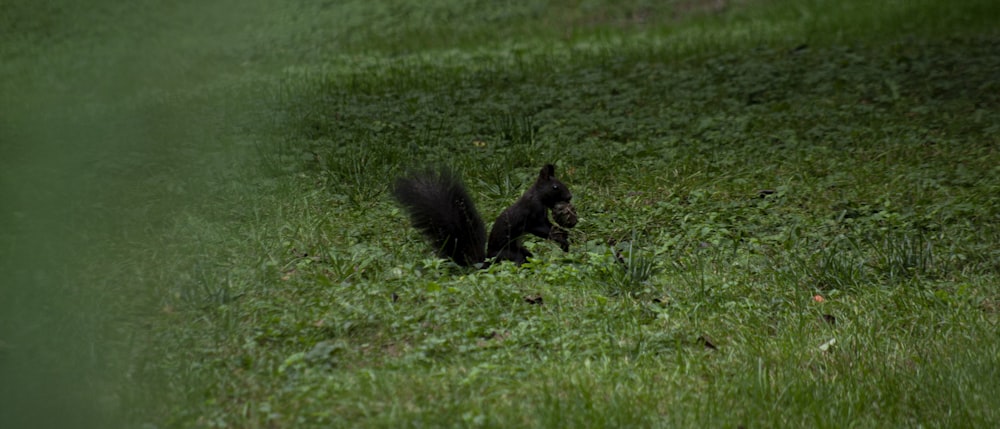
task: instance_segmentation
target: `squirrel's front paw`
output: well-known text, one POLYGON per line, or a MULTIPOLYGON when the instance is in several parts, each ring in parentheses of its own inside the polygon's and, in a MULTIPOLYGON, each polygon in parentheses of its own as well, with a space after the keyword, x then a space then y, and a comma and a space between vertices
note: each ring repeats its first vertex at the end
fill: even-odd
POLYGON ((570 251, 569 250, 568 231, 562 228, 556 227, 552 227, 549 235, 549 239, 559 244, 561 249, 566 252, 570 251))

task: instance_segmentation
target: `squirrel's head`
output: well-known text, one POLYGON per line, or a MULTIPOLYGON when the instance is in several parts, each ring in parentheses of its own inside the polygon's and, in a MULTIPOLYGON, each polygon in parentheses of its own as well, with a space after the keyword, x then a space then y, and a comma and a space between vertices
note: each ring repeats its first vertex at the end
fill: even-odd
POLYGON ((572 195, 568 188, 560 181, 555 176, 555 167, 551 164, 546 164, 541 170, 533 188, 542 204, 550 209, 558 203, 565 202, 570 202, 572 195))

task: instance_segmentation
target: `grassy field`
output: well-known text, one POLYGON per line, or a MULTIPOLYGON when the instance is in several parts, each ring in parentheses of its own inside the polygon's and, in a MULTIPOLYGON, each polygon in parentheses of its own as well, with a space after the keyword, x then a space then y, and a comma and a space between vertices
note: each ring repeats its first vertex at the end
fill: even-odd
POLYGON ((0 355, 0 427, 904 427, 1000 427, 1000 6, 993 1, 732 0, 522 1, 163 2, 71 4, 13 0, 0 13, 0 355), (446 164, 461 173, 488 223, 528 187, 541 165, 551 162, 572 191, 581 219, 567 254, 550 242, 527 240, 537 259, 521 267, 501 263, 484 271, 464 270, 436 258, 386 192, 396 175, 415 167, 446 164))

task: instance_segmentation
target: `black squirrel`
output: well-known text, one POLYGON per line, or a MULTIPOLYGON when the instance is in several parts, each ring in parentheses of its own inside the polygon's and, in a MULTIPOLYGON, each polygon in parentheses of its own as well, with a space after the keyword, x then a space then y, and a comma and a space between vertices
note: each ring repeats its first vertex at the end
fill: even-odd
POLYGON ((485 225, 461 180, 449 170, 427 171, 397 178, 392 194, 409 215, 412 225, 430 240, 441 257, 450 259, 459 265, 488 267, 487 259, 494 258, 495 262, 512 261, 520 265, 533 255, 522 244, 520 237, 528 233, 557 242, 565 252, 569 249, 567 232, 551 223, 548 218, 548 210, 552 210, 554 219, 562 226, 572 228, 577 222, 575 210, 570 202, 572 195, 568 188, 555 177, 555 167, 548 163, 541 170, 536 181, 517 201, 498 216, 486 241, 485 225))

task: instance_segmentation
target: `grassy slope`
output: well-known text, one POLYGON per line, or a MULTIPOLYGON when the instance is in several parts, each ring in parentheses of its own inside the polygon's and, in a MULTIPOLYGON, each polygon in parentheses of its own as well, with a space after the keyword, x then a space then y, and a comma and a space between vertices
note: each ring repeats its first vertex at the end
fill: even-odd
POLYGON ((16 423, 40 417, 31 406, 78 405, 78 416, 98 425, 119 419, 168 425, 290 426, 323 423, 371 425, 778 426, 996 426, 997 375, 998 163, 997 33, 985 30, 999 13, 986 1, 876 4, 824 1, 745 5, 690 18, 677 8, 526 2, 514 7, 441 1, 417 9, 404 2, 217 6, 16 9, 4 38, 4 191, 15 210, 6 212, 2 266, 17 287, 4 287, 0 362, 24 384, 5 383, 4 403, 23 412, 3 416, 16 423), (414 163, 450 163, 463 172, 484 213, 496 213, 519 194, 542 162, 555 161, 576 195, 582 217, 572 254, 533 241, 539 261, 530 267, 499 266, 486 273, 461 272, 434 259, 384 193, 393 174, 414 163), (630 256, 628 271, 615 264, 611 248, 630 256), (697 337, 708 336, 718 349, 708 350, 697 337), (536 294, 545 300, 541 307, 524 301, 536 294))

